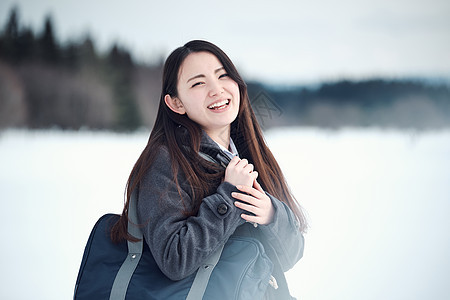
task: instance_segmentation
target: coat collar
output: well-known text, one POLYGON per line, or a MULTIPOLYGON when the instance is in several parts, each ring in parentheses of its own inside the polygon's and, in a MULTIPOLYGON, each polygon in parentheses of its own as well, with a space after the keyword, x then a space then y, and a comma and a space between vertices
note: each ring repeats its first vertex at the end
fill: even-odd
POLYGON ((220 164, 225 167, 227 166, 231 158, 225 153, 224 152, 212 138, 208 136, 208 134, 203 130, 202 129, 201 143, 200 148, 200 152, 201 152, 207 155, 220 164))
POLYGON ((201 142, 201 147, 211 148, 215 149, 220 150, 220 148, 214 140, 202 129, 201 142))

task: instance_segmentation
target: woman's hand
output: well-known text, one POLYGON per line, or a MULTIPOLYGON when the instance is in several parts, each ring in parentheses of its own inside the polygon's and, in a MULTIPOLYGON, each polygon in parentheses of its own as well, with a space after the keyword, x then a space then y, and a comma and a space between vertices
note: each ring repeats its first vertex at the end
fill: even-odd
POLYGON ((241 185, 251 187, 258 176, 257 172, 252 169, 254 169, 253 165, 248 163, 247 159, 241 159, 235 155, 229 163, 225 171, 225 175, 224 180, 236 186, 241 185))
POLYGON ((235 206, 249 212, 254 215, 242 214, 241 213, 241 217, 246 221, 264 225, 270 224, 272 222, 274 214, 274 208, 272 203, 270 199, 263 190, 259 183, 255 179, 252 187, 238 185, 236 186, 242 193, 233 192, 232 196, 240 201, 235 201, 235 206))

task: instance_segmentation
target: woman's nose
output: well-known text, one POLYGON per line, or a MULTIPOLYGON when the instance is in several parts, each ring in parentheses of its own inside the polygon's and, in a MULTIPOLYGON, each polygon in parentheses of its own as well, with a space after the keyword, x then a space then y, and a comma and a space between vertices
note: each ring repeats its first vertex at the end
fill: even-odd
POLYGON ((213 81, 209 83, 211 84, 210 85, 209 96, 212 97, 216 96, 222 93, 223 93, 224 90, 222 85, 221 85, 219 81, 213 81))

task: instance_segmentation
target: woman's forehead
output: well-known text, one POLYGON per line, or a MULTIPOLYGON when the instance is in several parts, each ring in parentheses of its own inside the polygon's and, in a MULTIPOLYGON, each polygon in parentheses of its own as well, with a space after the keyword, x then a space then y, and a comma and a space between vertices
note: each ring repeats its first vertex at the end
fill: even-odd
POLYGON ((195 52, 189 54, 182 63, 180 67, 179 74, 179 79, 181 80, 188 79, 194 76, 201 74, 205 75, 208 73, 214 72, 219 69, 223 67, 222 63, 219 60, 215 55, 209 52, 195 52))

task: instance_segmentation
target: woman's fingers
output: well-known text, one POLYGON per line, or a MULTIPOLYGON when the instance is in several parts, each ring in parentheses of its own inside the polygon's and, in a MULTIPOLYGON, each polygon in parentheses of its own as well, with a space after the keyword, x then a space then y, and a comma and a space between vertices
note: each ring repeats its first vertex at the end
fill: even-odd
POLYGON ((238 201, 235 201, 235 206, 246 211, 254 214, 257 215, 258 211, 258 207, 238 201))
MULTIPOLYGON (((241 191, 248 194, 253 196, 257 198, 262 198, 260 197, 266 196, 264 192, 260 186, 261 190, 258 190, 254 188, 248 186, 238 185, 237 184, 236 188, 241 191)), ((255 180, 254 182, 256 182, 256 177, 255 180)))
POLYGON ((236 165, 236 167, 244 169, 242 168, 245 168, 248 164, 248 160, 246 159, 240 159, 240 160, 236 165))
POLYGON ((259 200, 256 198, 252 196, 240 193, 234 192, 232 193, 232 197, 239 200, 254 206, 257 206, 259 200))
POLYGON ((273 219, 274 211, 273 205, 269 197, 264 192, 259 184, 255 178, 254 184, 255 188, 250 187, 246 186, 237 186, 237 188, 243 193, 235 192, 232 193, 232 197, 240 201, 235 201, 235 206, 253 214, 253 215, 242 214, 241 217, 247 221, 251 222, 255 222, 259 224, 264 225, 271 223, 273 219))
POLYGON ((228 165, 231 166, 235 166, 240 162, 240 158, 238 156, 234 156, 230 161, 228 165))
POLYGON ((245 214, 241 214, 241 218, 242 218, 246 221, 250 222, 251 223, 255 223, 263 225, 267 225, 266 224, 262 222, 260 217, 259 217, 245 214))
POLYGON ((247 159, 241 159, 236 156, 232 158, 225 171, 225 176, 224 180, 234 185, 245 185, 250 187, 254 184, 254 180, 258 177, 258 173, 254 169, 253 164, 250 164, 247 159))
POLYGON ((265 193, 258 181, 255 179, 254 184, 253 186, 260 192, 264 194, 265 194, 265 193))
POLYGON ((244 168, 243 170, 245 170, 245 172, 249 173, 253 172, 254 168, 253 164, 247 164, 244 168))
POLYGON ((253 164, 250 164, 247 159, 241 159, 240 162, 237 163, 236 167, 241 169, 244 173, 251 173, 254 169, 254 168, 253 164))

